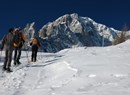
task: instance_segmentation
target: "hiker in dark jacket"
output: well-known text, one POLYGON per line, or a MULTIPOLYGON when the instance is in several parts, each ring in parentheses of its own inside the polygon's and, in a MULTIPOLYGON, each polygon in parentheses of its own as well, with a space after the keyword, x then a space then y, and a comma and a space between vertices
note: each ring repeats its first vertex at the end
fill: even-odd
POLYGON ((5 71, 9 72, 12 72, 11 67, 10 69, 11 65, 12 57, 13 47, 14 39, 14 35, 13 34, 14 30, 15 29, 11 28, 9 29, 9 33, 5 35, 3 39, 2 40, 2 45, 1 49, 2 51, 4 47, 5 51, 5 59, 3 67, 3 71, 7 70, 5 71))
POLYGON ((22 63, 19 61, 21 56, 21 50, 23 45, 25 41, 25 38, 23 34, 22 33, 19 28, 16 28, 15 31, 15 35, 14 33, 15 38, 14 47, 14 65, 18 65, 22 63))
POLYGON ((37 58, 38 47, 39 48, 41 46, 38 39, 36 38, 38 37, 34 37, 31 43, 30 44, 32 47, 32 53, 31 60, 32 62, 36 62, 37 58))

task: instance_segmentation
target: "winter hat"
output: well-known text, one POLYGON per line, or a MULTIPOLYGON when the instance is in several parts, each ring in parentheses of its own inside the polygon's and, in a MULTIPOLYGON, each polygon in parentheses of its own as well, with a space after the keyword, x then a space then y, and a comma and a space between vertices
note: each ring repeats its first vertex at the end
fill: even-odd
POLYGON ((14 30, 14 28, 10 28, 9 31, 9 32, 13 32, 14 30))

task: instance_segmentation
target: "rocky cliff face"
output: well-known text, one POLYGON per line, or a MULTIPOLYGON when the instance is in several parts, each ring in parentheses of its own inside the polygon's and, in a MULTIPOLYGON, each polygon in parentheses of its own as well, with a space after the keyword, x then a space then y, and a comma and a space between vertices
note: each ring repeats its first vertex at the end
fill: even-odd
POLYGON ((99 24, 94 21, 91 19, 87 17, 82 17, 77 14, 73 13, 75 14, 68 14, 61 17, 57 19, 53 22, 50 22, 42 27, 39 32, 39 36, 42 38, 46 37, 47 34, 48 40, 48 50, 52 52, 56 52, 65 48, 69 48, 77 46, 106 46, 111 45, 111 43, 113 40, 117 35, 120 31, 115 30, 112 28, 110 28, 102 24, 99 24))
POLYGON ((25 28, 22 30, 24 31, 22 31, 26 39, 26 41, 24 47, 24 48, 28 48, 28 47, 30 43, 30 42, 34 36, 35 32, 35 28, 33 27, 35 27, 35 23, 34 22, 30 24, 27 24, 25 28))
POLYGON ((24 35, 25 35, 27 40, 28 40, 32 39, 35 33, 35 27, 34 29, 35 25, 34 27, 35 23, 34 22, 30 24, 27 24, 25 28, 23 30, 24 35))

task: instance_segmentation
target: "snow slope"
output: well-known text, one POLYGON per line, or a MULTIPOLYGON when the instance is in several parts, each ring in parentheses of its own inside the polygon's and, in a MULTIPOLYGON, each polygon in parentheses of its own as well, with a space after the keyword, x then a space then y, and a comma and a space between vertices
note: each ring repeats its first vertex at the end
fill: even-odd
MULTIPOLYGON (((83 47, 68 49, 63 50, 57 53, 47 53, 39 52, 38 55, 38 61, 35 63, 31 63, 27 64, 28 62, 26 55, 25 51, 22 52, 21 62, 24 63, 18 67, 12 67, 14 71, 15 72, 9 73, 1 73, 1 70, 0 73, 0 95, 130 95, 130 59, 129 61, 130 53, 130 40, 126 41, 126 42, 116 46, 102 47, 83 47)), ((31 52, 28 53, 30 59, 31 52)), ((3 57, 1 57, 1 58, 3 62, 3 57)), ((1 61, 0 65, 2 65, 1 61)), ((1 55, 4 56, 4 54, 1 55)))

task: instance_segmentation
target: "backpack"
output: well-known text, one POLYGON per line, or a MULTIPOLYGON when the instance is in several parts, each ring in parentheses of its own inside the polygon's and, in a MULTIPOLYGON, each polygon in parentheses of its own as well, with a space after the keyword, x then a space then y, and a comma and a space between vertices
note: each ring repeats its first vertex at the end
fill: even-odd
POLYGON ((24 41, 23 37, 21 32, 16 32, 14 35, 14 42, 13 46, 15 47, 19 47, 19 45, 20 45, 22 41, 24 41))
POLYGON ((37 38, 34 37, 32 41, 32 45, 38 45, 36 46, 40 47, 40 44, 37 38))
POLYGON ((32 43, 34 45, 36 45, 38 42, 39 41, 35 38, 33 38, 32 43))

